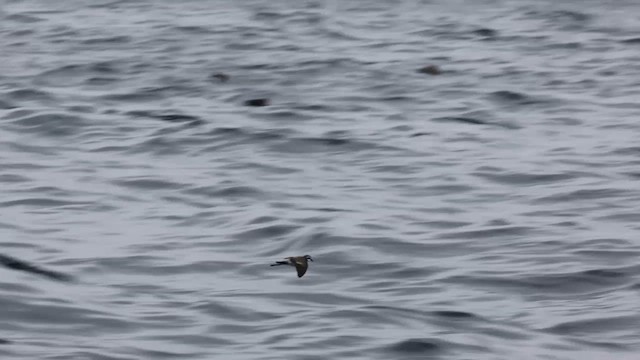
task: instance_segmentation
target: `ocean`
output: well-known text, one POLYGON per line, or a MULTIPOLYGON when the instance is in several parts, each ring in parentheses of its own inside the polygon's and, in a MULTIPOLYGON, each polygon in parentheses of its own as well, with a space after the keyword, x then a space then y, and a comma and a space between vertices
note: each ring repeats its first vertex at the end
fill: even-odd
POLYGON ((631 360, 640 356, 640 1, 459 0, 347 1, 0 0, 0 258, 8 259, 0 270, 0 358, 11 360, 282 359, 631 360), (286 256, 312 255, 307 273, 299 279, 293 267, 269 267, 286 256))

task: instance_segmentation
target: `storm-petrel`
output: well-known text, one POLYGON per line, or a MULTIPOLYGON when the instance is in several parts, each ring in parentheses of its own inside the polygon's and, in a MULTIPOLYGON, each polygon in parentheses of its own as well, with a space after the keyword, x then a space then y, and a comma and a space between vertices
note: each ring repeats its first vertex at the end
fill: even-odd
POLYGON ((270 265, 272 266, 287 265, 295 267, 299 278, 303 276, 306 272, 308 267, 308 261, 313 261, 310 255, 305 255, 303 256, 287 257, 285 261, 277 261, 273 264, 270 265))

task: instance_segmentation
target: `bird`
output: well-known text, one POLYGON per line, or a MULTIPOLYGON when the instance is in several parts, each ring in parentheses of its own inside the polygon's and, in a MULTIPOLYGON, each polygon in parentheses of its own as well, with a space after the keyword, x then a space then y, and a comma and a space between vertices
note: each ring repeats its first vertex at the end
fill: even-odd
POLYGON ((269 266, 287 265, 295 267, 299 278, 303 276, 306 272, 308 267, 308 261, 313 261, 310 255, 306 255, 302 256, 286 257, 286 261, 277 261, 269 266))

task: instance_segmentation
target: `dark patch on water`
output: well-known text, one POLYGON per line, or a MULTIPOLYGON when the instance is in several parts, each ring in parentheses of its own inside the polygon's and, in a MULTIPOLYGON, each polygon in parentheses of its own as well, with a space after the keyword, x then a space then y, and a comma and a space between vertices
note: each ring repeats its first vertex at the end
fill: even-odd
POLYGON ((636 316, 610 316, 612 317, 598 318, 591 318, 565 322, 541 330, 552 333, 567 335, 596 334, 601 334, 613 331, 627 331, 630 333, 634 332, 640 325, 640 317, 636 316))
POLYGON ((574 273, 562 273, 539 275, 522 276, 502 277, 491 275, 464 276, 456 277, 455 282, 460 282, 474 286, 487 286, 496 289, 506 290, 510 289, 520 293, 526 294, 534 298, 547 298, 552 297, 556 294, 575 296, 581 294, 589 294, 605 292, 618 287, 630 284, 631 278, 626 274, 617 270, 605 269, 595 269, 574 273))
POLYGON ((115 77, 111 78, 107 77, 92 77, 87 79, 85 82, 87 85, 98 86, 103 86, 110 85, 116 82, 120 81, 120 79, 115 77))
POLYGON ((137 110, 135 111, 130 111, 124 114, 129 116, 138 117, 156 119, 167 122, 176 123, 182 123, 186 122, 193 126, 205 124, 203 120, 195 116, 190 115, 171 112, 169 111, 163 112, 151 111, 137 110))
POLYGON ((410 135, 408 136, 411 137, 415 137, 428 136, 433 135, 433 133, 427 132, 417 132, 410 135))
POLYGON ((479 36, 487 38, 493 38, 497 36, 497 31, 493 29, 489 28, 478 28, 480 29, 473 30, 472 33, 479 36))
POLYGON ((482 120, 477 118, 461 116, 447 116, 443 117, 432 118, 432 121, 437 122, 450 122, 467 124, 476 125, 487 125, 506 128, 513 129, 519 128, 516 125, 510 124, 499 123, 490 121, 482 120))
POLYGON ((573 201, 585 201, 620 198, 629 193, 627 190, 606 188, 601 189, 584 189, 558 193, 553 195, 541 197, 535 200, 535 202, 542 203, 555 203, 573 201))
POLYGON ((85 120, 82 118, 74 115, 53 113, 49 113, 45 114, 37 114, 16 119, 11 123, 15 126, 21 128, 22 131, 30 132, 44 136, 51 137, 64 137, 73 135, 82 130, 85 124, 85 120))
POLYGON ((41 275, 50 279, 61 281, 71 281, 72 277, 68 275, 58 272, 50 270, 45 269, 35 265, 30 264, 24 261, 11 257, 4 255, 0 255, 0 264, 10 269, 15 270, 26 272, 37 275, 41 275))
POLYGON ((230 76, 224 73, 215 73, 211 75, 210 74, 210 79, 215 79, 220 82, 224 83, 230 80, 230 76))
POLYGON ((441 352, 443 350, 442 346, 439 341, 428 339, 409 339, 397 343, 391 346, 390 349, 395 352, 413 354, 417 353, 424 354, 432 354, 441 352))
POLYGON ((7 110, 12 109, 14 109, 18 106, 13 105, 10 101, 0 98, 0 109, 7 110))
POLYGON ((516 93, 518 92, 506 91, 499 91, 491 93, 491 96, 495 98, 496 100, 508 102, 513 103, 518 103, 522 104, 526 103, 528 98, 524 94, 516 93))
POLYGON ((242 103, 246 106, 255 107, 261 107, 268 106, 271 104, 269 99, 265 98, 258 98, 256 99, 251 99, 247 100, 242 103))
POLYGON ((159 179, 148 178, 144 178, 126 179, 127 178, 113 181, 117 185, 131 188, 135 189, 152 190, 167 190, 178 189, 183 188, 183 184, 173 182, 159 179))
POLYGON ((110 37, 102 37, 87 39, 82 41, 83 44, 91 46, 94 45, 98 45, 102 46, 106 45, 123 44, 131 42, 132 38, 129 36, 114 36, 110 37))
MULTIPOLYGON (((353 152, 386 148, 389 149, 389 147, 382 147, 374 143, 359 141, 354 139, 335 137, 328 137, 325 136, 321 137, 290 138, 285 142, 279 143, 272 147, 275 150, 280 152, 295 153, 312 153, 335 152, 353 152)), ((389 150, 398 150, 392 148, 389 150)))
POLYGON ((622 147, 611 151, 610 154, 615 155, 623 155, 636 156, 640 157, 640 146, 631 146, 629 147, 622 147))
POLYGON ((36 89, 19 89, 6 93, 7 96, 13 100, 18 101, 46 101, 54 99, 51 93, 36 89))
POLYGON ((632 38, 621 40, 621 43, 626 44, 631 44, 635 45, 636 44, 640 44, 640 37, 635 37, 637 38, 632 38))
POLYGON ((554 183, 572 179, 578 176, 580 174, 562 173, 551 174, 531 173, 510 173, 501 169, 497 169, 491 172, 484 169, 483 170, 474 172, 473 175, 498 183, 528 186, 532 186, 538 184, 554 183))
POLYGON ((83 205, 87 203, 82 202, 70 201, 48 198, 24 198, 22 199, 5 201, 0 203, 0 207, 19 207, 24 206, 28 207, 45 208, 52 208, 63 207, 71 205, 83 205))
POLYGON ((13 21, 21 23, 29 23, 27 24, 45 21, 43 19, 35 16, 22 14, 12 14, 10 15, 5 17, 6 20, 13 21))
POLYGON ((267 225, 269 226, 258 227, 260 228, 251 229, 235 234, 233 237, 242 240, 260 240, 272 238, 282 238, 300 228, 299 226, 283 225, 267 225))
POLYGON ((441 238, 450 239, 462 238, 473 239, 504 237, 522 236, 534 230, 532 227, 520 226, 501 226, 497 227, 493 227, 486 229, 463 231, 459 231, 447 233, 439 235, 441 238))
POLYGON ((474 314, 466 312, 460 311, 446 310, 442 310, 440 311, 434 311, 433 314, 441 317, 457 319, 468 319, 477 318, 474 314))
POLYGON ((217 186, 205 186, 187 189, 186 193, 194 195, 210 197, 211 198, 240 198, 244 197, 251 198, 264 196, 264 193, 260 189, 248 186, 238 185, 221 185, 217 186))

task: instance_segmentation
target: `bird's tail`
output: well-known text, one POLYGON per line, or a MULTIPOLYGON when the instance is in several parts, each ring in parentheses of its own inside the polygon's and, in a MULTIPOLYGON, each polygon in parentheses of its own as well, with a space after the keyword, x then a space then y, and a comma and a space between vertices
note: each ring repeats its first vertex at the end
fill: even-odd
POLYGON ((276 261, 275 263, 270 265, 271 266, 287 265, 289 263, 286 261, 276 261))

